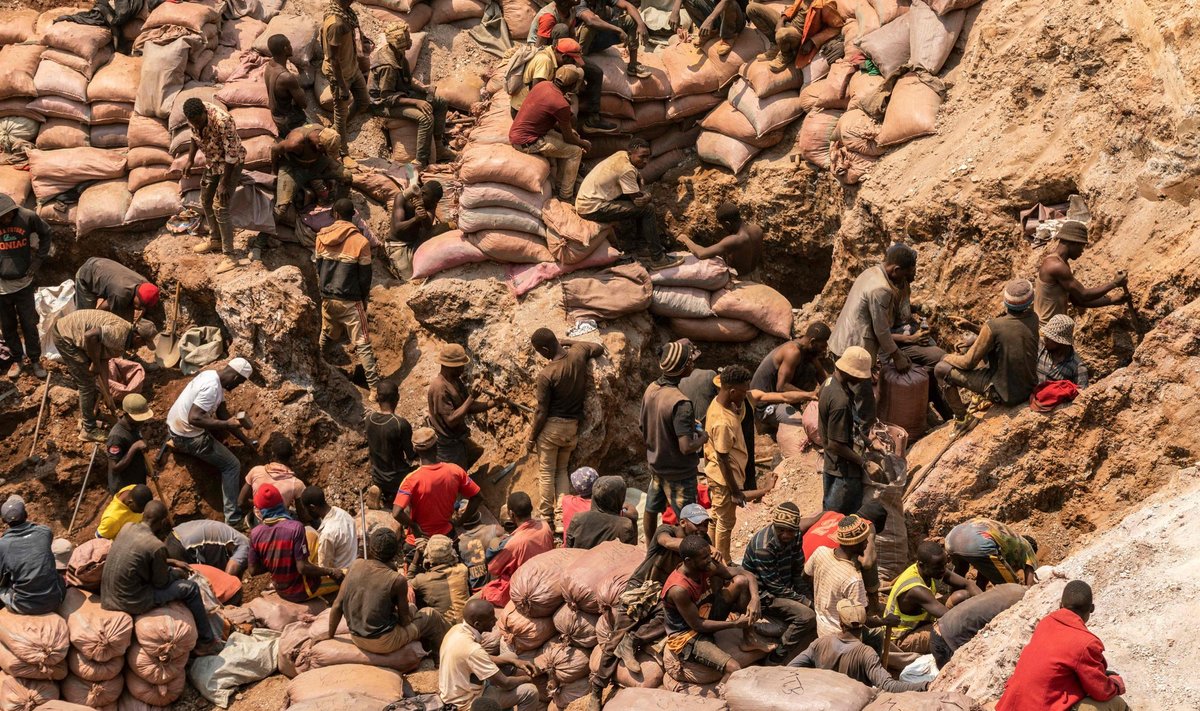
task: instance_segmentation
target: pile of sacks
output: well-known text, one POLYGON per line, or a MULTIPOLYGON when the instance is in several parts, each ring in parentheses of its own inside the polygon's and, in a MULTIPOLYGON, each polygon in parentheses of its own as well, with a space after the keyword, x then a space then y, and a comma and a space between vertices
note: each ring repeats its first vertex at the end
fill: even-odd
POLYGON ((736 275, 720 258, 701 260, 687 254, 682 264, 654 272, 650 277, 653 287, 652 299, 649 309, 652 314, 669 319, 670 326, 677 336, 703 341, 718 342, 747 342, 762 333, 786 339, 791 337, 793 314, 791 305, 787 298, 769 286, 753 282, 737 280, 736 275))
MULTIPOLYGON (((350 638, 348 627, 343 619, 334 637, 316 642, 317 637, 323 637, 328 631, 330 610, 325 609, 314 615, 306 614, 282 627, 278 651, 277 664, 280 672, 289 677, 294 677, 307 671, 348 664, 360 664, 404 673, 415 671, 428 653, 419 641, 415 641, 396 651, 385 655, 364 652, 356 646, 350 638)), ((273 604, 295 605, 271 595, 273 604)), ((278 609, 267 616, 278 615, 278 609)), ((262 602, 257 606, 262 610, 262 602)))
POLYGON ((15 711, 31 711, 51 701, 59 700, 95 709, 154 709, 168 707, 180 698, 186 681, 185 667, 198 636, 189 611, 176 602, 139 616, 136 621, 126 613, 106 611, 100 606, 99 596, 71 587, 58 613, 30 616, 0 611, 0 708, 15 711))
MULTIPOLYGON (((427 25, 440 25, 460 23, 463 28, 474 25, 476 21, 483 17, 487 3, 480 0, 430 0, 426 2, 419 2, 415 0, 365 0, 362 4, 369 13, 384 25, 400 20, 407 22, 412 33, 421 32, 427 25)), ((532 12, 525 22, 525 31, 528 32, 528 24, 532 19, 532 12)))

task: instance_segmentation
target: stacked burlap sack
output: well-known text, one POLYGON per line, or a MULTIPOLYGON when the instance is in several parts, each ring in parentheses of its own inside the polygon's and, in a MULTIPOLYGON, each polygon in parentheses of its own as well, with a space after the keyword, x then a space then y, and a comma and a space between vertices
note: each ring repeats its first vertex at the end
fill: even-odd
POLYGON ((186 667, 190 653, 197 643, 198 635, 192 615, 184 605, 175 601, 139 616, 134 620, 134 641, 126 652, 125 695, 130 700, 153 707, 168 707, 180 698, 186 684, 186 667))
POLYGON ((116 704, 125 686, 126 654, 131 644, 134 627, 133 619, 127 613, 102 610, 99 597, 75 588, 69 588, 59 613, 66 621, 70 639, 70 649, 67 655, 69 674, 61 683, 61 697, 64 701, 98 708, 116 704))
POLYGON ((428 654, 419 641, 415 641, 390 654, 376 654, 362 651, 353 642, 344 618, 333 638, 319 640, 328 632, 330 610, 325 610, 316 615, 292 622, 283 627, 279 642, 277 662, 279 670, 288 677, 294 677, 307 671, 342 665, 368 665, 379 668, 390 669, 403 673, 414 671, 428 654))
POLYGON ((349 664, 310 670, 296 676, 288 684, 282 708, 292 711, 382 711, 394 702, 404 696, 404 677, 397 671, 363 664, 349 664))
POLYGON ((701 260, 687 254, 682 264, 654 272, 651 276, 653 287, 650 313, 669 319, 670 326, 677 336, 703 341, 722 342, 746 342, 764 333, 781 338, 790 338, 793 318, 791 305, 787 298, 771 287, 753 282, 735 280, 733 271, 719 258, 701 260))
POLYGON ((0 611, 0 669, 4 670, 0 684, 0 709, 7 711, 30 711, 43 703, 60 698, 60 682, 68 676, 67 659, 70 643, 67 622, 56 613, 37 615, 16 615, 5 609, 0 611))

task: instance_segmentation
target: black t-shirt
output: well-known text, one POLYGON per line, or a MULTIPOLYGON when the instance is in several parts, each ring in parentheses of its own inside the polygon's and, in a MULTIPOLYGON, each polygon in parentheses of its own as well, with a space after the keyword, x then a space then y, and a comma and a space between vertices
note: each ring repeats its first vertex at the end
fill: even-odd
POLYGON ((412 445, 412 427, 408 421, 394 414, 375 412, 367 415, 366 430, 373 479, 385 493, 396 491, 404 476, 413 469, 412 462, 416 457, 412 445))
MULTIPOLYGON (((823 442, 838 442, 853 448, 854 416, 853 394, 834 377, 830 377, 822 387, 818 402, 819 432, 823 442)), ((824 450, 824 464, 823 471, 838 476, 855 475, 857 467, 849 461, 837 458, 827 446, 824 450)))
POLYGON ((128 321, 132 321, 135 294, 138 286, 147 280, 132 270, 114 261, 107 259, 94 257, 87 260, 76 273, 76 308, 94 308, 99 297, 109 302, 108 310, 128 321))
POLYGON ((658 542, 660 535, 664 534, 677 538, 676 526, 663 524, 656 529, 652 538, 647 543, 647 551, 644 559, 628 580, 627 590, 635 589, 648 579, 657 580, 660 584, 665 582, 667 577, 683 561, 678 553, 661 546, 658 542))
MULTIPOLYGON (((136 425, 131 426, 126 424, 125 418, 121 418, 111 429, 106 444, 106 449, 110 462, 114 465, 121 461, 134 443, 143 439, 136 425)), ((129 464, 123 471, 110 473, 108 485, 109 492, 114 494, 123 488, 130 485, 145 485, 148 473, 144 456, 139 455, 132 458, 129 464)))

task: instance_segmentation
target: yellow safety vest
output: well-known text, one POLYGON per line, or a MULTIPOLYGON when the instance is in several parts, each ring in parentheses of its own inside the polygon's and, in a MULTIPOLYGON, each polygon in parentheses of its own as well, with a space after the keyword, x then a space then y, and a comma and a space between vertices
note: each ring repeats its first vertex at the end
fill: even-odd
POLYGON ((938 588, 936 580, 927 585, 919 573, 917 564, 913 563, 895 581, 888 598, 885 609, 885 615, 895 614, 901 621, 900 625, 893 628, 893 635, 897 636, 902 633, 913 629, 930 619, 930 613, 922 609, 918 614, 907 614, 901 611, 899 605, 899 597, 909 590, 916 587, 927 587, 936 598, 938 588))

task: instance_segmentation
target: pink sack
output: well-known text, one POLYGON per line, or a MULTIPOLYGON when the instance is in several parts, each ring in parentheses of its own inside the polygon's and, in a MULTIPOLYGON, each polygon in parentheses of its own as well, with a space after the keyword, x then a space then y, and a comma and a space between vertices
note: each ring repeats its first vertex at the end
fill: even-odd
POLYGON ((615 604, 624 591, 627 580, 644 558, 644 552, 636 547, 616 541, 607 541, 587 551, 576 560, 563 584, 564 601, 575 610, 595 614, 599 614, 615 604))
POLYGON ((117 702, 125 686, 124 676, 118 675, 105 681, 91 682, 72 675, 67 677, 61 685, 61 696, 65 701, 95 708, 105 707, 117 702))
POLYGON ((181 674, 174 681, 164 684, 154 684, 141 678, 131 669, 127 669, 124 677, 126 688, 129 694, 136 699, 152 706, 169 706, 179 699, 186 685, 186 674, 181 674))
POLYGON ((580 549, 560 548, 535 556, 517 569, 510 580, 510 599, 517 610, 527 617, 550 617, 563 603, 563 584, 576 562, 584 552, 580 549))
POLYGON ((95 592, 99 591, 104 566, 112 545, 112 540, 100 538, 86 540, 75 548, 69 560, 66 575, 67 583, 72 586, 95 592))
POLYGON ((376 654, 366 652, 360 649, 347 637, 340 636, 321 641, 301 650, 296 659, 295 666, 297 671, 303 672, 315 669, 351 664, 361 664, 406 673, 415 671, 427 655, 420 641, 415 641, 389 654, 376 654))
POLYGON ((538 649, 556 634, 554 623, 552 617, 526 617, 515 608, 514 604, 510 601, 507 606, 500 611, 497 622, 497 627, 504 642, 518 652, 526 652, 538 649))
POLYGON ((129 668, 133 670, 139 677, 153 684, 168 684, 184 673, 187 661, 187 654, 181 654, 175 657, 153 657, 148 654, 145 648, 135 641, 128 650, 125 658, 129 668))
POLYGON ((46 703, 60 698, 59 685, 53 681, 37 680, 15 677, 0 673, 0 711, 34 711, 46 703))
POLYGON ((394 670, 377 668, 359 664, 349 664, 303 672, 288 683, 284 708, 325 697, 354 693, 370 699, 381 700, 384 706, 404 697, 404 677, 394 670))
POLYGON ((719 317, 736 319, 748 322, 765 332, 780 338, 791 338, 793 316, 791 304, 788 299, 771 287, 762 284, 747 282, 737 282, 730 287, 713 294, 711 305, 714 313, 719 317))
POLYGON ((554 613, 553 618, 555 629, 571 644, 582 649, 590 649, 597 646, 596 627, 599 619, 599 615, 583 612, 579 612, 564 604, 554 613))
POLYGON ((52 678, 51 669, 65 662, 69 644, 69 633, 66 621, 56 613, 37 615, 17 615, 6 608, 0 610, 0 642, 14 657, 27 665, 42 670, 45 674, 44 678, 52 678))
POLYGON ((281 631, 289 624, 299 621, 311 622, 314 617, 327 608, 327 604, 321 600, 314 600, 303 603, 296 603, 284 600, 273 591, 268 591, 245 606, 262 626, 277 631, 281 631))
MULTIPOLYGON (((700 159, 708 163, 725 167, 735 174, 739 173, 751 159, 759 153, 762 149, 739 140, 716 132, 705 130, 700 136, 697 142, 696 150, 700 159)), ((783 134, 777 134, 781 140, 783 134)))
POLYGON ((539 192, 549 178, 550 168, 547 160, 539 156, 528 155, 520 152, 508 145, 493 144, 491 145, 471 145, 463 152, 459 175, 464 184, 491 183, 499 183, 514 186, 530 192, 539 192))
POLYGON ((800 90, 804 85, 803 71, 794 67, 789 67, 777 73, 771 69, 771 62, 760 58, 742 67, 739 73, 750 85, 755 93, 761 100, 781 92, 791 90, 800 90))
POLYGON ((772 132, 783 128, 801 117, 806 109, 802 105, 800 93, 792 91, 780 92, 765 99, 757 97, 748 83, 739 78, 730 89, 729 102, 748 119, 754 130, 757 137, 761 138, 772 132))
POLYGON ((724 701, 718 698, 706 699, 661 689, 624 688, 618 690, 605 704, 606 711, 645 711, 649 709, 687 709, 687 711, 729 711, 729 708, 724 701))
POLYGON ((103 125, 92 125, 89 134, 90 145, 98 148, 117 149, 126 148, 128 144, 126 124, 115 123, 103 125))
MULTIPOLYGON (((700 126, 707 132, 712 132, 754 148, 767 148, 775 145, 781 141, 781 134, 773 133, 759 136, 754 126, 746 115, 734 107, 732 103, 727 102, 720 105, 700 122, 700 126)), ((733 169, 731 162, 736 156, 730 156, 729 161, 717 160, 718 164, 725 165, 733 169)), ((774 96, 786 96, 781 93, 774 96)))
POLYGON ((84 681, 93 682, 106 681, 121 676, 125 666, 125 661, 123 657, 119 657, 102 662, 88 658, 73 647, 68 654, 67 664, 70 674, 84 681))
POLYGON ((842 115, 841 111, 829 109, 820 109, 809 113, 804 119, 797 140, 801 155, 819 168, 830 169, 830 147, 832 143, 834 130, 842 115))
POLYGON ((486 255, 464 237, 461 231, 453 230, 434 237, 421 244, 413 253, 413 279, 425 278, 451 268, 467 264, 487 261, 486 255))
MULTIPOLYGON (((135 639, 148 656, 160 660, 171 660, 185 658, 196 645, 198 637, 194 619, 190 611, 182 603, 172 602, 137 617, 134 624, 135 639)), ((138 645, 134 645, 130 649, 131 653, 138 645)))
POLYGON ((738 319, 714 317, 700 319, 690 318, 671 318, 670 327, 677 337, 686 338, 699 341, 737 343, 747 342, 757 337, 760 333, 759 329, 754 325, 738 319))
POLYGON ((541 669, 545 669, 549 677, 550 686, 562 687, 579 680, 587 678, 589 671, 589 655, 576 647, 559 642, 550 642, 533 662, 541 669))
POLYGON ((68 668, 66 661, 53 665, 37 664, 30 664, 17 657, 4 645, 0 643, 0 668, 7 674, 18 677, 42 680, 60 681, 67 676, 68 668))

